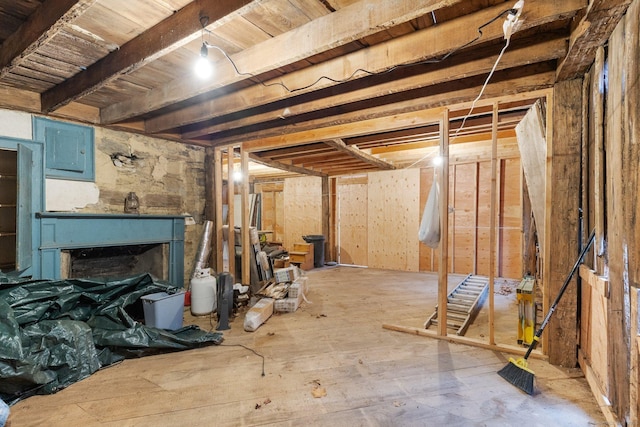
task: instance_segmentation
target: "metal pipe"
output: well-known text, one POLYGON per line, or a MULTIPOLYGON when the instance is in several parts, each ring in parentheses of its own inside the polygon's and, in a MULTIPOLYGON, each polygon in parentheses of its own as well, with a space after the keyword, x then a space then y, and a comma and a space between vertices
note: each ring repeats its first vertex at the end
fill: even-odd
POLYGON ((211 243, 213 236, 213 232, 214 226, 213 221, 207 220, 204 223, 204 228, 196 256, 196 260, 194 268, 194 273, 199 269, 206 268, 209 264, 209 258, 211 250, 211 243))

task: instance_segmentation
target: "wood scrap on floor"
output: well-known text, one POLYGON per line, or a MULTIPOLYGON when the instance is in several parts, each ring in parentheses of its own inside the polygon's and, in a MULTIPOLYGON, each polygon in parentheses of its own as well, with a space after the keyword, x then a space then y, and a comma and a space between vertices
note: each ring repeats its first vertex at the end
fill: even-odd
POLYGON ((305 294, 307 290, 307 280, 306 276, 301 276, 300 270, 295 266, 275 271, 275 278, 268 280, 256 294, 257 296, 262 297, 257 303, 248 310, 245 316, 244 325, 245 331, 253 332, 261 326, 274 312, 285 313, 295 312, 305 298, 305 294))

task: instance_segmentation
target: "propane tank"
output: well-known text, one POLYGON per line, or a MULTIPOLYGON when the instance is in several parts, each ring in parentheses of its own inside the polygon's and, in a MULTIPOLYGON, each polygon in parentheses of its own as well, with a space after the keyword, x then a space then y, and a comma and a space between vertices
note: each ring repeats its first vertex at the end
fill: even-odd
POLYGON ((191 296, 191 314, 195 316, 207 315, 216 310, 216 296, 217 292, 216 285, 216 278, 213 276, 210 268, 204 268, 200 269, 196 269, 190 282, 191 296))

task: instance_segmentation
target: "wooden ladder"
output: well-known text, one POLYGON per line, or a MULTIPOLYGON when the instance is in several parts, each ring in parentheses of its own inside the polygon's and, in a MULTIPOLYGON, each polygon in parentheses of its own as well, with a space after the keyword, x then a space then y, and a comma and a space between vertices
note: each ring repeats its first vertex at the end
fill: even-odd
MULTIPOLYGON (((461 281, 449 294, 447 298, 447 327, 456 330, 456 335, 464 335, 469 325, 473 320, 477 314, 487 293, 488 287, 488 278, 484 276, 480 276, 469 274, 466 278, 461 281)), ((424 324, 424 328, 427 329, 432 325, 438 325, 438 307, 437 304, 433 313, 424 324)))

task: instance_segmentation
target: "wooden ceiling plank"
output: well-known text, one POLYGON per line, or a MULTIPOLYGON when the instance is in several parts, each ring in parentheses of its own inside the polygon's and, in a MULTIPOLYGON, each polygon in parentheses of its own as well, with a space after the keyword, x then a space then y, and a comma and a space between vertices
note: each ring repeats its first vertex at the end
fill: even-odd
MULTIPOLYGON (((335 116, 298 124, 290 129, 286 127, 226 138, 219 138, 213 141, 216 145, 243 141, 246 149, 251 152, 290 146, 336 138, 344 138, 391 130, 416 127, 434 122, 442 110, 442 105, 451 105, 470 102, 477 96, 479 87, 470 87, 432 96, 419 98, 389 106, 360 111, 343 116, 335 116)), ((548 69, 542 69, 539 73, 514 78, 488 84, 485 90, 485 99, 507 97, 513 94, 530 92, 551 87, 555 79, 555 69, 550 64, 548 69)))
POLYGON ((267 160, 262 158, 254 153, 249 153, 249 158, 254 162, 266 166, 282 170, 289 172, 307 175, 322 177, 326 177, 328 175, 323 173, 309 169, 301 167, 286 164, 274 161, 267 160))
POLYGON ((237 0, 221 2, 214 2, 203 0, 196 0, 186 6, 109 54, 91 66, 85 71, 77 74, 62 84, 50 89, 42 95, 42 108, 45 113, 52 111, 68 103, 78 99, 101 88, 120 76, 131 72, 200 36, 201 24, 199 20, 200 16, 208 16, 211 22, 223 18, 232 13, 237 13, 251 3, 251 0, 237 0))
MULTIPOLYGON (((462 63, 454 66, 431 69, 423 74, 395 80, 391 82, 364 88, 346 93, 339 94, 287 107, 287 117, 303 114, 318 110, 359 101, 372 99, 387 95, 455 80, 471 76, 488 73, 496 60, 493 56, 462 63)), ((496 69, 501 70, 531 63, 545 61, 562 57, 566 52, 566 41, 562 38, 556 38, 538 44, 528 45, 506 52, 496 69)), ((183 133, 184 138, 196 138, 219 131, 246 126, 279 118, 282 112, 278 110, 254 115, 249 115, 230 122, 207 126, 183 133)), ((217 108, 222 111, 245 108, 248 99, 256 100, 265 99, 255 93, 262 91, 260 86, 254 86, 233 94, 216 99, 217 108), (234 106, 226 103, 229 99, 234 106)), ((153 131, 149 127, 150 122, 157 123, 159 128, 171 128, 171 113, 147 121, 147 131, 153 131)), ((271 100, 279 99, 275 97, 271 100)))
POLYGON ((557 81, 572 79, 584 73, 594 61, 597 49, 606 43, 614 29, 633 0, 591 0, 586 13, 571 34, 568 52, 565 57, 559 64, 557 71, 557 81))
POLYGON ((371 164, 383 170, 392 170, 397 168, 393 164, 385 161, 363 151, 355 147, 350 146, 346 145, 342 139, 338 138, 325 141, 326 144, 338 150, 348 154, 353 157, 364 162, 371 164))
POLYGON ((48 0, 43 2, 19 29, 8 37, 2 44, 0 50, 0 79, 24 62, 31 54, 35 53, 37 49, 51 41, 64 27, 86 11, 97 0, 48 0))
MULTIPOLYGON (((257 75, 291 64, 319 53, 340 46, 429 12, 462 1, 460 0, 363 0, 357 3, 333 13, 314 20, 298 28, 265 41, 232 56, 233 61, 241 72, 257 75)), ((218 69, 218 78, 209 82, 200 81, 185 88, 184 78, 178 78, 165 86, 150 92, 142 99, 136 99, 106 107, 102 113, 103 123, 107 124, 116 122, 158 109, 177 102, 200 95, 223 86, 246 79, 246 76, 237 75, 224 57, 213 65, 218 69)), ((284 91, 280 86, 279 91, 284 91)))

